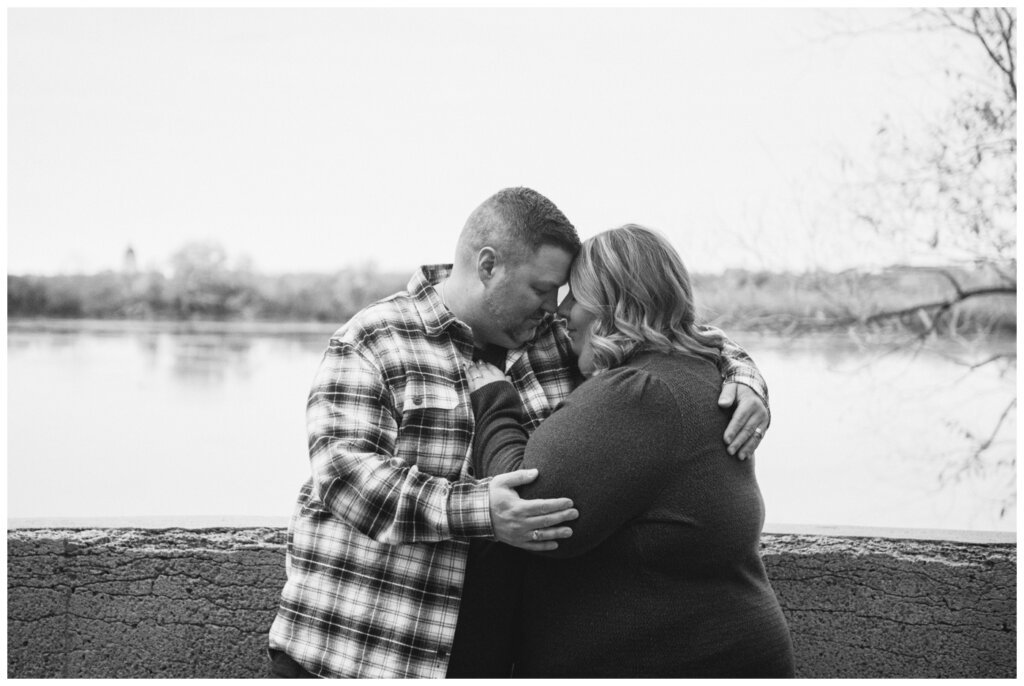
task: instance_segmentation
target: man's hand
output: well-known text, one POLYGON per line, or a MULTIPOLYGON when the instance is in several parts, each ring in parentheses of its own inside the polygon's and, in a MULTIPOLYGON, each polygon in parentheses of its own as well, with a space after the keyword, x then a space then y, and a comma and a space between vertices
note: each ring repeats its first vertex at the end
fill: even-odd
POLYGON ((558 548, 557 539, 567 538, 573 534, 570 528, 556 525, 578 518, 578 511, 572 509, 573 503, 569 498, 523 500, 514 488, 531 482, 537 478, 538 470, 529 468, 495 476, 489 484, 490 494, 490 511, 496 540, 512 546, 531 551, 548 551, 558 548))
POLYGON ((734 382, 725 382, 718 402, 720 407, 727 408, 736 405, 733 416, 726 430, 724 437, 730 455, 738 455, 739 459, 744 460, 753 455, 763 437, 768 417, 768 411, 758 396, 750 387, 734 382))

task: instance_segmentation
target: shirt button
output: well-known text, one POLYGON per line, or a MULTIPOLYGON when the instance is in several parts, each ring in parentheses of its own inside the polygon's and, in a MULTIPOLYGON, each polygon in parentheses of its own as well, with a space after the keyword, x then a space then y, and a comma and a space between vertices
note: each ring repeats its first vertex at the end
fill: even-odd
POLYGON ((412 398, 412 400, 413 404, 418 406, 422 404, 423 402, 423 396, 417 395, 412 398))

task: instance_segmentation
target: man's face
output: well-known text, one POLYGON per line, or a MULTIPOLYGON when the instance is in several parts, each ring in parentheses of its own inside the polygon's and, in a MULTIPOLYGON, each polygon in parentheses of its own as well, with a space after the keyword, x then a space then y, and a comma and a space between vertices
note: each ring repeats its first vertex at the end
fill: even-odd
POLYGON ((490 321, 482 323, 480 334, 484 342, 508 348, 517 348, 532 339, 544 315, 556 311, 559 286, 567 282, 572 255, 558 246, 543 245, 534 254, 512 264, 506 263, 496 267, 493 276, 485 285, 483 304, 490 321))

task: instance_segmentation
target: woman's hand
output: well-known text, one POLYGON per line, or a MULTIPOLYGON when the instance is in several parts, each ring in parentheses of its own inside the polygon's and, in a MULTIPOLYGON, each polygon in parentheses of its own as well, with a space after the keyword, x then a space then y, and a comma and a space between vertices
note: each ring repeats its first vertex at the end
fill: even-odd
POLYGON ((467 364, 466 370, 469 381, 471 392, 477 390, 490 383, 498 381, 508 381, 502 371, 493 365, 482 361, 467 364))

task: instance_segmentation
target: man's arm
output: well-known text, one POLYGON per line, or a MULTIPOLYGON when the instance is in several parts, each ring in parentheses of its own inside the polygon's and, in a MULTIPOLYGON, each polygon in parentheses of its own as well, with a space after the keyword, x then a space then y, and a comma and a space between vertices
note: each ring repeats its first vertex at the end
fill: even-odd
POLYGON ((722 337, 722 355, 719 368, 723 378, 723 389, 718 402, 721 407, 726 408, 735 405, 735 411, 724 436, 730 454, 746 459, 753 455, 770 422, 770 414, 767 385, 749 355, 716 327, 702 326, 703 331, 722 337))
POLYGON ((394 459, 399 429, 390 392, 376 366, 352 345, 334 340, 326 352, 316 376, 307 405, 307 425, 314 494, 330 512, 372 539, 389 544, 442 541, 457 537, 520 536, 522 526, 533 526, 539 517, 560 522, 575 517, 571 502, 564 498, 526 502, 504 481, 469 481, 451 482, 394 459), (492 519, 492 503, 495 499, 504 506, 502 518, 492 519))

